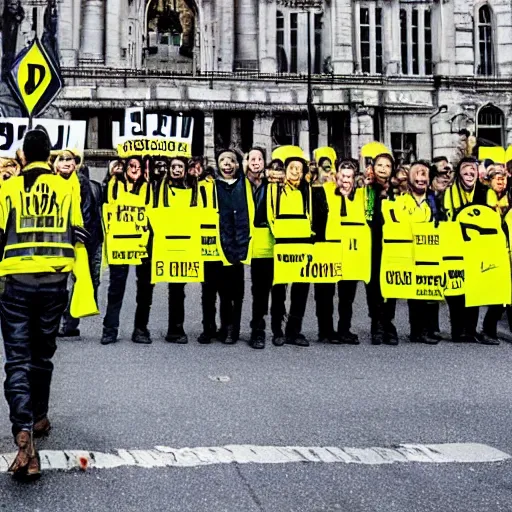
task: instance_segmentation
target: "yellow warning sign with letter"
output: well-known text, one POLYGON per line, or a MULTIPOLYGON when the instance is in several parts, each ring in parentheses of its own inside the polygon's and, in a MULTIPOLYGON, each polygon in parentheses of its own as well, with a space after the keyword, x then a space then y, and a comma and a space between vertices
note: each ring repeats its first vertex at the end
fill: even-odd
POLYGON ((13 92, 25 109, 29 117, 37 116, 49 106, 53 100, 63 87, 63 80, 52 57, 48 53, 40 42, 36 37, 29 46, 21 51, 15 59, 7 78, 7 80, 13 92))

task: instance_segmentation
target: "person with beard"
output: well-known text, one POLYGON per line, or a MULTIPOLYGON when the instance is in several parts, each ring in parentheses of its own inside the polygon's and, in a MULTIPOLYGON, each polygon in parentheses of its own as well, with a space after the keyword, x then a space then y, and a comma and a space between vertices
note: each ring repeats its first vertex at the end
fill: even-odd
MULTIPOLYGON (((326 182, 317 194, 313 188, 313 230, 315 234, 315 241, 338 240, 342 239, 340 228, 343 223, 365 223, 364 189, 355 187, 355 180, 358 169, 358 162, 353 159, 343 159, 338 164, 338 171, 335 176, 335 182, 326 182)), ((351 332, 353 305, 357 289, 357 281, 344 280, 337 282, 338 294, 338 310, 339 316, 337 333, 333 329, 333 304, 336 287, 334 283, 321 283, 315 284, 316 315, 318 320, 318 341, 339 344, 359 344, 359 339, 357 334, 351 332)))
MULTIPOLYGON (((186 219, 190 214, 190 208, 197 208, 198 204, 197 181, 192 182, 192 187, 187 187, 187 172, 188 160, 181 157, 173 157, 170 161, 170 171, 160 185, 154 203, 155 207, 170 208, 169 218, 178 219, 186 219)), ((188 338, 184 330, 185 310, 185 283, 168 283, 168 327, 165 340, 171 343, 184 344, 188 343, 188 338)))
POLYGON ((244 294, 244 265, 251 261, 252 253, 252 240, 254 217, 254 204, 250 183, 244 175, 235 152, 231 150, 221 150, 217 158, 219 175, 215 182, 218 196, 220 243, 226 261, 219 270, 218 283, 218 290, 220 301, 220 314, 221 326, 217 335, 218 340, 227 344, 234 344, 239 340, 242 309, 244 294))
POLYGON ((383 153, 375 157, 368 171, 373 177, 373 182, 365 188, 366 218, 371 229, 372 239, 372 266, 370 282, 366 286, 366 294, 369 313, 371 320, 371 330, 372 344, 379 345, 383 343, 389 345, 398 345, 397 331, 393 323, 396 306, 396 300, 392 299, 383 300, 380 284, 380 269, 381 265, 383 221, 382 212, 382 201, 386 199, 394 199, 390 181, 393 175, 394 165, 394 159, 389 153, 383 153))
MULTIPOLYGON (((268 216, 271 230, 277 244, 284 243, 299 243, 305 240, 312 242, 312 220, 311 189, 306 180, 307 161, 301 148, 294 146, 285 146, 287 155, 284 159, 285 173, 285 181, 284 185, 273 183, 269 188, 267 199, 268 216)), ((303 319, 305 312, 309 290, 309 283, 291 283, 291 303, 285 330, 285 336, 274 336, 272 341, 275 346, 280 346, 288 344, 304 347, 309 346, 309 342, 301 332, 303 319)))
MULTIPOLYGON (((117 203, 122 206, 125 199, 131 204, 135 203, 141 207, 150 204, 152 196, 150 187, 143 175, 143 161, 137 157, 131 157, 126 159, 123 175, 114 175, 108 184, 108 203, 117 203)), ((118 338, 119 320, 126 287, 126 283, 129 271, 129 265, 125 264, 117 265, 109 264, 109 273, 110 277, 107 302, 107 308, 103 323, 103 329, 101 344, 105 345, 117 342, 118 338)), ((149 257, 142 261, 140 265, 136 265, 136 303, 137 303, 134 322, 134 330, 132 334, 132 342, 144 344, 152 343, 149 330, 147 329, 152 301, 154 285, 151 284, 151 267, 149 257)))
MULTIPOLYGON (((445 191, 443 199, 443 209, 448 221, 455 221, 459 212, 466 206, 470 204, 485 204, 486 199, 485 188, 478 180, 478 161, 473 157, 463 157, 456 168, 454 183, 445 191)), ((476 332, 479 316, 479 307, 465 307, 465 295, 447 296, 446 301, 448 305, 451 325, 451 339, 455 342, 476 342, 476 332)))
MULTIPOLYGON (((402 217, 404 222, 418 223, 440 221, 442 216, 434 193, 429 190, 429 182, 430 166, 428 162, 420 160, 411 164, 408 176, 408 192, 395 199, 395 210, 399 218, 402 217)), ((410 341, 428 344, 437 344, 443 338, 437 333, 438 327, 438 303, 433 301, 408 299, 410 331, 410 341)))
MULTIPOLYGON (((489 187, 486 193, 486 204, 498 212, 503 220, 510 209, 511 204, 511 200, 509 195, 510 191, 507 191, 507 172, 504 163, 493 162, 487 169, 487 180, 489 187)), ((509 328, 512 332, 512 306, 492 305, 488 307, 483 323, 482 331, 477 337, 480 343, 487 345, 498 345, 500 342, 497 332, 497 326, 503 315, 506 310, 509 328)))
POLYGON ((266 157, 265 150, 255 146, 246 154, 246 174, 251 186, 255 208, 251 269, 252 313, 250 346, 255 349, 264 349, 266 340, 265 329, 265 317, 268 312, 269 295, 272 295, 271 306, 271 322, 273 333, 278 335, 281 328, 281 323, 284 316, 285 286, 273 286, 273 251, 274 241, 269 227, 266 204, 269 181, 265 175, 265 163, 266 157))

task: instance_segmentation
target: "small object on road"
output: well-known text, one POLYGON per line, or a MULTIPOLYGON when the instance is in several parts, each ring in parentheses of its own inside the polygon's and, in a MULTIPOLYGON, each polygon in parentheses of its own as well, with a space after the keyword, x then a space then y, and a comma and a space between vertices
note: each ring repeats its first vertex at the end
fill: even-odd
POLYGON ((223 382, 228 382, 230 381, 230 377, 228 376, 211 376, 210 374, 209 379, 210 379, 214 381, 223 382))
POLYGON ((86 471, 88 467, 89 461, 88 457, 84 456, 79 456, 78 459, 79 469, 82 471, 86 471))

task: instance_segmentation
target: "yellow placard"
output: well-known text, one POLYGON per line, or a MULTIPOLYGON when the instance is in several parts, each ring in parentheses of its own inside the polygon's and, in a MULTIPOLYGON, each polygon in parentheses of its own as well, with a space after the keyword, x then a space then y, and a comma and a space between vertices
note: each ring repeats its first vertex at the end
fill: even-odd
POLYGON ((144 206, 127 205, 116 203, 111 203, 103 205, 103 221, 106 233, 105 240, 107 262, 111 265, 118 265, 122 264, 137 265, 142 263, 142 259, 147 258, 147 247, 149 236, 149 229, 145 210, 144 206))
POLYGON ((159 156, 171 158, 178 157, 191 158, 191 147, 189 143, 166 138, 137 138, 135 139, 129 139, 117 145, 117 150, 119 157, 124 158, 132 156, 159 156))
POLYGON ((460 212, 457 218, 461 231, 464 247, 465 287, 465 302, 467 307, 490 305, 510 304, 511 289, 510 266, 506 237, 501 225, 501 216, 490 207, 479 205, 469 205, 460 212))
POLYGON ((360 281, 369 282, 371 275, 371 231, 369 227, 366 223, 350 222, 341 221, 340 228, 341 233, 343 280, 360 281))
POLYGON ((302 243, 278 244, 274 245, 274 284, 303 283, 335 283, 342 280, 342 248, 341 243, 320 242, 313 244, 302 243))
POLYGON ((199 224, 199 208, 187 208, 186 222, 169 222, 169 218, 172 208, 162 207, 148 210, 147 214, 153 233, 152 256, 151 260, 152 276, 151 283, 164 282, 184 283, 191 282, 202 282, 204 278, 204 262, 201 256, 201 236, 199 224))

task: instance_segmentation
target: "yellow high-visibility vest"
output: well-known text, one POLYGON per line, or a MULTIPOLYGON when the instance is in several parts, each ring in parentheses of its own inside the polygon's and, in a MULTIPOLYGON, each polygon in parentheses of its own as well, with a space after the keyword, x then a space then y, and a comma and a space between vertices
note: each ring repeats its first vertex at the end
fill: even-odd
POLYGON ((326 228, 326 240, 340 240, 341 244, 342 280, 361 280, 368 283, 371 276, 371 231, 366 221, 365 212, 365 192, 362 188, 356 189, 353 199, 345 198, 345 215, 342 216, 342 196, 336 193, 336 185, 332 183, 325 183, 324 187, 328 208, 328 214, 326 228))
POLYGON ((157 207, 148 209, 147 213, 153 232, 153 238, 151 264, 152 270, 152 283, 163 282, 200 282, 204 279, 203 262, 201 255, 201 241, 200 218, 203 209, 198 204, 198 196, 197 189, 173 187, 164 182, 160 188, 157 207))
POLYGON ((113 194, 109 202, 103 205, 103 221, 105 233, 105 246, 106 258, 109 264, 128 264, 137 265, 142 263, 142 259, 147 258, 147 246, 149 238, 149 231, 146 213, 146 209, 151 200, 151 188, 146 182, 142 185, 138 193, 129 192, 130 185, 119 181, 113 188, 113 194))
MULTIPOLYGON (((5 232, 6 242, 0 267, 0 275, 25 273, 70 272, 73 268, 75 257, 72 234, 72 226, 83 227, 79 197, 75 194, 72 184, 53 174, 43 174, 37 177, 30 190, 25 190, 23 174, 12 178, 3 184, 0 194, 0 226, 5 232)), ((50 168, 41 162, 36 162, 25 167, 24 172, 34 168, 50 168)))

